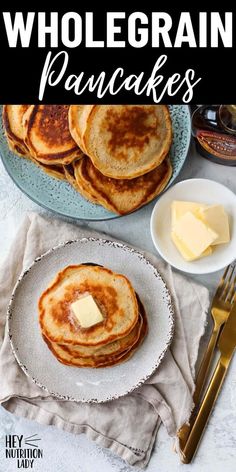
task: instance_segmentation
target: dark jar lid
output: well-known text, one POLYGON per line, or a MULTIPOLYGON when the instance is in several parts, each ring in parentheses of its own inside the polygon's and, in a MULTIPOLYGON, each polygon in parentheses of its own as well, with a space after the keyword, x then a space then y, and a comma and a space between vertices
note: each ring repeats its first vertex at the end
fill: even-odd
POLYGON ((192 115, 192 132, 195 139, 197 151, 204 157, 216 163, 231 166, 236 166, 236 106, 232 105, 206 105, 197 108, 192 115))

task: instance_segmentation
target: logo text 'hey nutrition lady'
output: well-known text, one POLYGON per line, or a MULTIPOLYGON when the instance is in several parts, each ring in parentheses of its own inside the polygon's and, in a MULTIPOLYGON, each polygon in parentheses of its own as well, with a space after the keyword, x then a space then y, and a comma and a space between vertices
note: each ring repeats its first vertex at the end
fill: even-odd
POLYGON ((36 434, 26 437, 22 435, 6 435, 5 440, 5 458, 14 461, 17 469, 33 469, 35 462, 36 461, 43 458, 43 450, 39 448, 39 441, 42 441, 36 434))
POLYGON ((183 48, 183 55, 189 47, 193 50, 199 49, 224 47, 233 48, 233 12, 199 12, 197 16, 189 12, 172 15, 166 12, 135 12, 127 13, 123 11, 113 12, 105 12, 102 23, 96 24, 97 19, 95 14, 91 11, 82 13, 70 11, 61 15, 57 12, 17 12, 13 13, 6 11, 2 12, 5 31, 9 48, 30 48, 33 41, 39 49, 47 49, 42 65, 41 74, 38 81, 38 99, 42 101, 48 88, 62 86, 65 91, 71 91, 77 96, 81 96, 85 93, 96 93, 96 98, 101 99, 106 95, 118 96, 122 91, 131 92, 138 96, 150 97, 155 103, 159 103, 165 96, 172 97, 180 93, 183 103, 189 103, 193 98, 194 89, 204 77, 198 77, 198 71, 193 68, 189 59, 185 63, 185 68, 182 67, 168 75, 168 51, 175 49, 178 55, 183 48), (99 56, 108 50, 112 51, 115 57, 118 50, 123 52, 124 61, 126 49, 150 51, 150 49, 162 52, 152 65, 151 73, 146 74, 146 63, 136 64, 139 71, 135 73, 128 73, 123 63, 113 69, 109 63, 109 70, 99 70, 99 56), (80 48, 88 51, 92 49, 98 50, 98 61, 94 65, 95 71, 89 74, 79 68, 83 68, 84 64, 80 60, 80 48), (70 51, 76 47, 78 51, 77 62, 70 63, 70 51), (72 66, 76 66, 76 70, 71 73, 72 66))

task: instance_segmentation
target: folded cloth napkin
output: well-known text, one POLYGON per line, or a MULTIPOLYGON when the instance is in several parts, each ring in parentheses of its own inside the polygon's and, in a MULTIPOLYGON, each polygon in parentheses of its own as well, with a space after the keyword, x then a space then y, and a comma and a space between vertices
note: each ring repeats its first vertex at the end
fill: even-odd
POLYGON ((178 428, 187 420, 193 407, 192 398, 194 387, 194 373, 200 339, 204 332, 207 311, 209 306, 209 296, 207 290, 178 274, 173 272, 170 267, 150 254, 145 254, 162 275, 166 282, 172 295, 175 311, 175 332, 172 344, 160 366, 147 383, 131 394, 117 400, 103 404, 84 404, 58 400, 36 386, 22 371, 15 360, 9 342, 8 335, 5 329, 6 311, 13 288, 21 272, 31 264, 34 259, 52 247, 66 240, 91 236, 105 236, 85 229, 56 220, 47 220, 36 214, 28 214, 15 238, 12 248, 0 273, 0 338, 2 342, 0 353, 0 402, 4 408, 17 415, 48 425, 53 425, 75 434, 84 433, 92 440, 123 458, 127 463, 141 468, 147 466, 159 427, 162 421, 170 435, 174 437, 178 428))

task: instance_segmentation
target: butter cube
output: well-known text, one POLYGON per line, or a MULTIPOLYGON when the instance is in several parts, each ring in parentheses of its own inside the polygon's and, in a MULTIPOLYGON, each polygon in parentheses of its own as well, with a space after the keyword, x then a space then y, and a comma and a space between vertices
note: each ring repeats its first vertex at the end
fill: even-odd
POLYGON ((88 328, 97 324, 103 321, 103 316, 96 303, 91 295, 89 295, 79 299, 71 304, 71 308, 73 313, 77 319, 79 323, 82 328, 88 328))
POLYGON ((171 234, 171 236, 173 241, 175 245, 185 260, 189 262, 193 261, 199 258, 200 257, 205 257, 212 254, 212 249, 210 245, 200 256, 196 257, 185 245, 177 236, 173 231, 171 234))
POLYGON ((201 209, 200 215, 203 220, 212 230, 218 234, 218 238, 211 244, 216 245, 224 243, 228 243, 230 240, 230 236, 229 221, 227 213, 222 205, 213 205, 201 209))
POLYGON ((187 248, 190 252, 196 258, 200 257, 203 252, 218 238, 218 234, 206 225, 203 221, 199 219, 191 212, 187 212, 178 220, 173 229, 173 231, 177 237, 187 248))
POLYGON ((193 202, 183 201, 173 201, 171 207, 171 212, 172 228, 183 215, 189 211, 193 213, 196 216, 198 216, 199 212, 206 207, 206 205, 193 202))

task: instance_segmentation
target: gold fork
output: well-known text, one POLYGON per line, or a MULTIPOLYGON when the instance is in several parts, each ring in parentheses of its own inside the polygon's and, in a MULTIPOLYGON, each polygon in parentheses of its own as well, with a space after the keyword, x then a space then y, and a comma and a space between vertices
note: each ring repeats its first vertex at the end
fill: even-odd
POLYGON ((209 373, 213 356, 222 327, 227 320, 232 306, 232 300, 234 296, 236 280, 235 270, 236 264, 234 263, 227 267, 221 279, 212 301, 211 309, 211 313, 213 321, 213 328, 209 342, 202 361, 196 378, 195 389, 193 396, 193 401, 195 406, 190 417, 188 425, 186 422, 178 431, 180 451, 183 451, 185 445, 191 430, 191 428, 194 422, 200 402, 202 393, 209 373))

